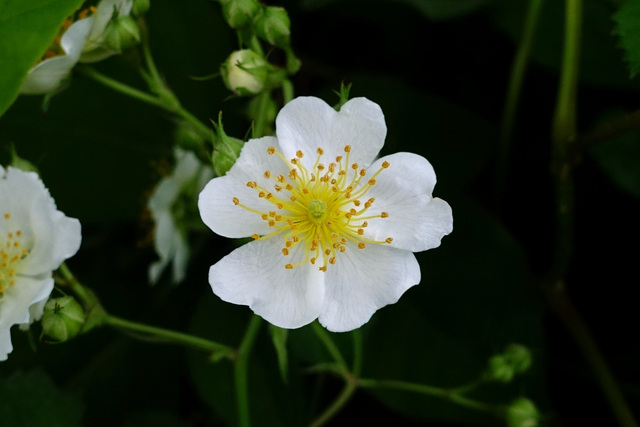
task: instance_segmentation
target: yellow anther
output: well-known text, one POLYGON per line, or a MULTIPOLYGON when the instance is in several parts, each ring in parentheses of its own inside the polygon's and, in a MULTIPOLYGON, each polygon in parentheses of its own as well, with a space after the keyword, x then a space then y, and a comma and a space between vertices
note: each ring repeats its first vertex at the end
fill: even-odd
POLYGON ((265 179, 266 178, 270 178, 271 176, 271 172, 268 170, 264 172, 265 179))
POLYGON ((236 197, 235 197, 231 200, 233 200, 234 205, 238 205, 239 203, 239 199, 236 197))
POLYGON ((261 237, 257 234, 252 234, 251 237, 255 240, 257 240, 261 237))
POLYGON ((388 243, 392 243, 393 239, 394 238, 389 237, 385 239, 385 242, 388 243))
POLYGON ((296 153, 296 156, 299 158, 303 158, 303 154, 304 155, 302 151, 300 150, 299 149, 296 153))
POLYGON ((360 170, 359 174, 362 178, 363 177, 366 175, 366 168, 365 170, 364 168, 360 170))
POLYGON ((353 163, 351 167, 352 169, 357 170, 359 167, 360 166, 356 163, 353 163))
POLYGON ((371 179, 368 181, 368 185, 372 186, 376 184, 376 180, 375 179, 371 179))
POLYGON ((255 188, 257 187, 257 183, 254 181, 251 181, 247 182, 246 186, 251 188, 255 188))
POLYGON ((7 220, 9 220, 11 218, 11 214, 7 212, 7 213, 4 214, 4 218, 7 220))
POLYGON ((347 154, 348 153, 351 151, 351 147, 350 145, 346 145, 344 148, 344 150, 347 154))
POLYGON ((284 256, 285 256, 289 255, 289 251, 286 247, 282 249, 282 252, 284 256))
POLYGON ((388 212, 381 212, 380 216, 382 217, 380 218, 387 218, 389 216, 388 212))
POLYGON ((275 147, 270 146, 269 148, 268 146, 267 153, 270 155, 274 154, 276 151, 275 147))
POLYGON ((258 194, 258 197, 263 198, 266 196, 266 192, 262 191, 261 190, 258 194))
POLYGON ((382 164, 382 168, 386 168, 385 169, 389 167, 390 165, 391 164, 387 161, 384 161, 382 164))
POLYGON ((363 242, 359 242, 358 244, 358 248, 360 249, 364 249, 366 246, 367 245, 363 242))
POLYGON ((316 151, 318 155, 323 155, 324 153, 323 149, 319 147, 318 147, 316 151))
POLYGON ((285 267, 285 269, 293 269, 293 265, 291 264, 286 264, 285 267))
POLYGON ((364 230, 361 228, 357 230, 357 234, 359 235, 363 235, 364 234, 364 230))

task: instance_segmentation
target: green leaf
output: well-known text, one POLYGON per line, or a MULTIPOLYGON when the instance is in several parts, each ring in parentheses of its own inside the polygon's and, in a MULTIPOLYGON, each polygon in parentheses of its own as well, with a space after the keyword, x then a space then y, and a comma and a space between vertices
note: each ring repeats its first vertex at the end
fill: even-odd
POLYGON ((288 330, 270 324, 269 328, 273 344, 277 355, 279 368, 282 379, 285 383, 287 382, 288 372, 288 363, 287 342, 288 330))
POLYGON ((618 12, 613 15, 613 19, 617 24, 615 28, 615 33, 619 35, 621 47, 625 50, 625 58, 629 63, 631 78, 640 72, 640 0, 627 0, 620 8, 618 12))
POLYGON ((0 379, 0 418, 2 425, 11 426, 52 427, 65 427, 80 426, 83 414, 83 405, 77 395, 60 391, 45 373, 36 370, 27 373, 17 372, 5 379, 0 379))
POLYGON ((82 4, 82 0, 28 0, 4 0, 0 5, 0 62, 2 69, 0 76, 0 116, 6 111, 16 98, 23 80, 27 73, 41 57, 53 40, 65 19, 82 4))

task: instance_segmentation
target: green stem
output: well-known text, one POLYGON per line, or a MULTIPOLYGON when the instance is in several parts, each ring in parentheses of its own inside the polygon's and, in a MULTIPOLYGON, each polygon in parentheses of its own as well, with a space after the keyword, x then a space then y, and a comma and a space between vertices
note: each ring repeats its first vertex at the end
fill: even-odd
POLYGON ((309 427, 319 427, 323 425, 336 415, 339 410, 347 403, 357 388, 355 380, 347 380, 346 384, 342 391, 338 396, 326 410, 317 418, 310 423, 309 427))
POLYGON ((198 349, 218 353, 223 353, 224 357, 233 358, 235 352, 232 348, 206 339, 175 331, 152 326, 127 320, 111 315, 107 315, 104 320, 104 323, 115 328, 126 331, 150 336, 154 341, 179 344, 184 345, 198 349))
POLYGON ((566 0, 565 40, 559 91, 553 122, 552 139, 553 151, 552 168, 555 180, 557 212, 557 223, 556 248, 551 279, 543 288, 549 304, 568 329, 580 347, 592 369, 619 423, 626 427, 638 427, 611 372, 589 332, 587 327, 567 295, 563 281, 567 271, 572 251, 573 231, 572 225, 573 217, 573 208, 572 155, 575 151, 576 139, 576 96, 578 80, 582 6, 582 0, 566 0))
POLYGON ((134 88, 113 79, 99 72, 93 68, 87 65, 82 65, 75 68, 81 73, 101 84, 123 94, 156 107, 165 109, 165 106, 161 99, 147 93, 134 88))
POLYGON ((640 129, 640 109, 626 115, 609 121, 602 124, 593 130, 576 138, 572 151, 569 156, 571 160, 577 158, 585 150, 599 143, 623 134, 640 129))
POLYGON ((529 6, 525 20, 522 37, 513 62, 505 102, 501 127, 500 144, 496 171, 497 193, 499 200, 502 196, 506 181, 508 160, 516 114, 520 97, 523 80, 528 62, 542 3, 542 0, 530 0, 529 6))
POLYGON ((426 385, 411 383, 403 381, 366 379, 358 379, 358 385, 365 388, 392 389, 413 392, 444 399, 468 408, 480 411, 492 413, 500 417, 504 415, 502 407, 487 404, 470 399, 450 390, 440 388, 426 385))
POLYGON ((266 111, 270 95, 268 91, 264 91, 257 95, 257 101, 258 105, 257 110, 257 115, 254 120, 253 133, 253 138, 258 138, 264 136, 267 122, 266 111))
POLYGON ((345 373, 348 372, 348 366, 339 350, 335 344, 332 340, 327 331, 316 321, 312 323, 312 327, 314 331, 318 337, 322 342, 332 358, 338 363, 345 373))
POLYGON ((98 300, 93 293, 80 284, 64 262, 62 263, 58 270, 62 275, 66 281, 66 285, 70 287, 72 291, 80 301, 84 308, 88 310, 95 306, 99 304, 98 300))
POLYGON ((234 369, 239 427, 250 427, 250 418, 248 396, 248 363, 251 350, 261 323, 261 318, 255 315, 253 315, 239 349, 234 369))
POLYGON ((357 329, 352 332, 354 349, 353 363, 353 367, 352 372, 354 377, 359 377, 361 373, 362 367, 362 354, 363 350, 362 335, 360 329, 357 329))

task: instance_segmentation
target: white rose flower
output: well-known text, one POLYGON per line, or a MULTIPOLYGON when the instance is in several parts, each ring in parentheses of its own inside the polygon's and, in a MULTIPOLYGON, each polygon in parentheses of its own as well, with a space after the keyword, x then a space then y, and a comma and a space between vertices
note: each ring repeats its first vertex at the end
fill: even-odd
POLYGON ((81 227, 77 219, 67 217, 57 209, 54 201, 36 173, 23 171, 12 167, 4 168, 0 165, 0 360, 5 360, 13 348, 11 343, 10 328, 15 324, 27 326, 42 316, 44 306, 54 286, 52 272, 66 259, 74 255, 79 250, 81 239, 81 227))
POLYGON ((130 14, 133 0, 102 0, 99 4, 93 15, 78 20, 69 26, 60 39, 61 54, 51 57, 40 62, 29 71, 20 89, 20 94, 46 94, 57 90, 69 76, 74 66, 79 62, 93 62, 101 60, 119 52, 110 48, 104 41, 107 26, 112 18, 130 14))
POLYGON ((437 179, 432 167, 424 157, 409 153, 398 153, 374 160, 385 142, 386 130, 383 113, 378 105, 364 98, 350 99, 338 112, 316 97, 300 97, 285 105, 276 119, 276 137, 265 137, 247 141, 234 167, 224 176, 211 180, 199 196, 199 207, 202 220, 216 233, 229 238, 253 236, 253 241, 235 250, 210 268, 209 279, 213 292, 225 301, 248 306, 257 314, 280 328, 298 328, 317 319, 330 331, 348 331, 364 325, 377 309, 397 301, 406 290, 420 282, 420 269, 413 252, 434 248, 440 245, 441 238, 453 230, 452 210, 446 202, 431 195, 437 179))
POLYGON ((184 279, 190 254, 187 238, 192 214, 197 218, 197 213, 190 212, 188 208, 195 205, 196 196, 213 176, 213 172, 210 166, 201 163, 192 152, 176 149, 175 154, 176 164, 173 174, 162 179, 149 200, 148 206, 155 224, 154 237, 154 247, 160 259, 149 266, 149 279, 152 284, 156 284, 168 263, 172 262, 172 279, 174 283, 179 283, 184 279))

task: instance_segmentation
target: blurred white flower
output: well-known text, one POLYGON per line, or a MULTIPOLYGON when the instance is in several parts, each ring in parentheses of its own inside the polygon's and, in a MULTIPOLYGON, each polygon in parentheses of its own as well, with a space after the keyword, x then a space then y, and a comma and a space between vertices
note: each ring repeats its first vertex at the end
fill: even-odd
POLYGON ((15 324, 27 326, 42 316, 44 306, 54 286, 52 272, 66 259, 74 255, 79 250, 81 239, 81 227, 77 219, 67 217, 57 209, 54 201, 38 176, 35 172, 26 172, 12 167, 4 168, 0 165, 0 360, 6 360, 12 348, 10 329, 15 324))
POLYGON ((192 152, 175 149, 175 168, 173 174, 162 179, 149 200, 148 205, 155 224, 154 235, 154 247, 160 259, 149 266, 149 279, 152 284, 156 284, 167 265, 172 262, 172 279, 174 283, 179 283, 184 279, 190 254, 188 243, 188 232, 193 226, 194 219, 199 221, 196 209, 196 199, 198 194, 213 176, 211 167, 200 162, 192 152))
POLYGON ((99 61, 119 52, 110 47, 105 41, 108 25, 112 19, 122 16, 128 16, 134 0, 102 0, 98 5, 93 14, 89 16, 89 10, 84 11, 79 14, 82 18, 69 25, 70 21, 66 21, 63 27, 63 33, 59 40, 59 48, 47 51, 49 57, 35 65, 26 76, 20 90, 20 94, 45 94, 53 92, 60 87, 69 76, 74 66, 79 62, 92 62, 99 61))
POLYGON ((317 97, 295 98, 281 110, 276 120, 276 136, 251 140, 246 143, 236 163, 225 176, 214 178, 200 194, 199 206, 201 218, 215 233, 232 238, 253 236, 253 241, 235 250, 210 268, 209 279, 213 292, 225 301, 249 306, 254 312, 280 328, 297 328, 317 319, 330 331, 349 331, 365 324, 377 309, 397 301, 406 290, 420 282, 420 269, 413 252, 439 247, 442 237, 452 231, 453 221, 451 208, 446 202, 431 195, 437 179, 432 167, 424 157, 409 153, 398 153, 374 160, 385 142, 386 130, 383 113, 378 105, 364 98, 351 99, 337 112, 317 97))

